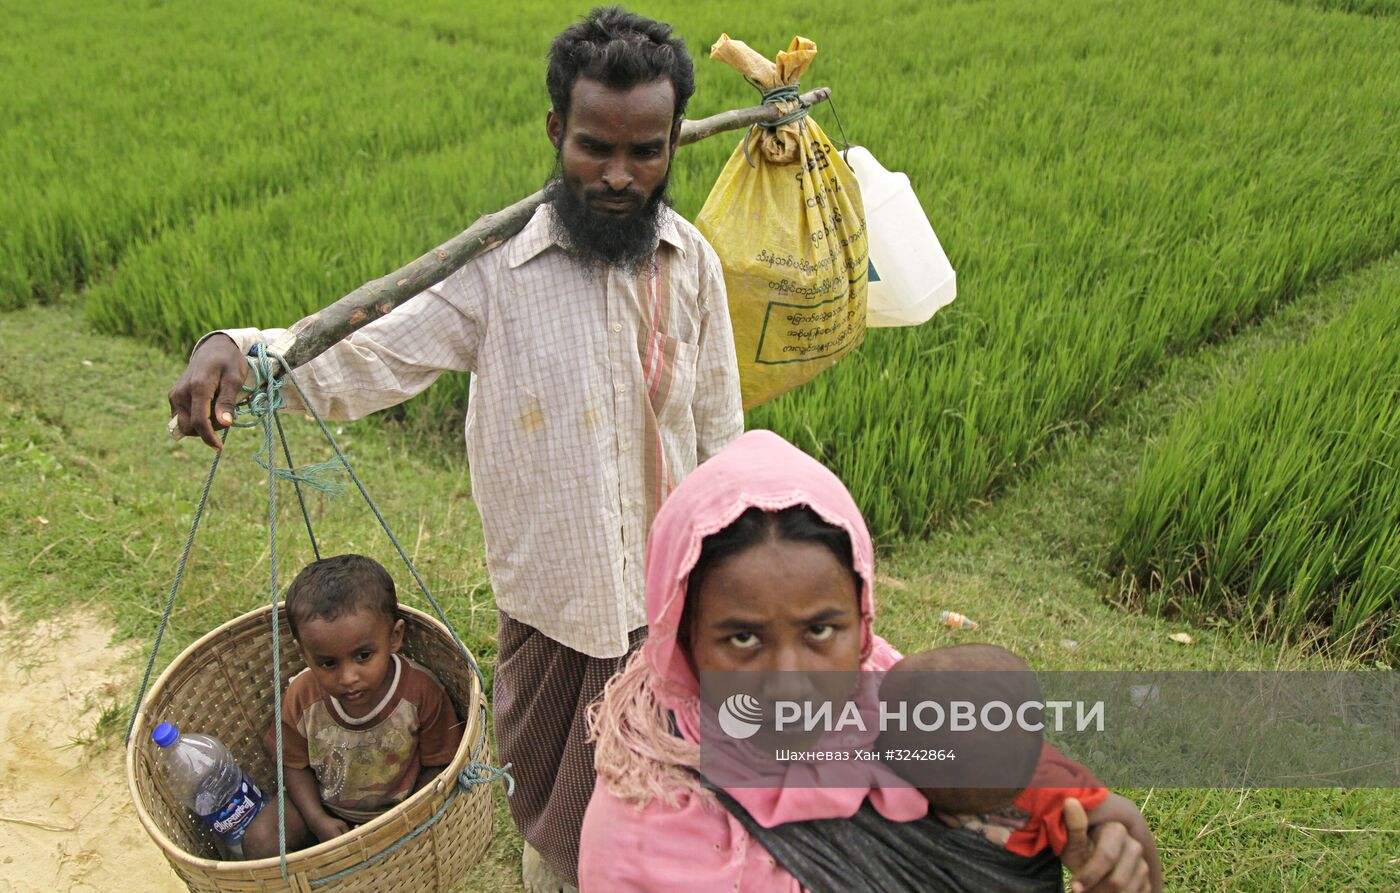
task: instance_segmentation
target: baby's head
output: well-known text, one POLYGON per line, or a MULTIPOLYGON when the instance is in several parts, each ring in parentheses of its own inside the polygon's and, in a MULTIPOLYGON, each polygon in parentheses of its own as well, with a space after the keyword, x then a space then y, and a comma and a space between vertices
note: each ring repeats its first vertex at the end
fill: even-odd
MULTIPOLYGON (((890 760, 888 767, 921 789, 933 808, 946 813, 973 814, 992 812, 1009 806, 1030 781, 1043 748, 1041 732, 1024 730, 1014 720, 1019 704, 1040 701, 1038 681, 1025 662, 1007 649, 987 644, 970 644, 933 649, 910 655, 893 666, 882 681, 880 696, 885 705, 967 701, 977 705, 978 729, 967 732, 952 732, 946 719, 936 731, 920 731, 910 719, 904 731, 883 731, 877 743, 878 752, 899 751, 946 750, 954 752, 955 759, 943 762, 890 760), (1006 730, 994 731, 981 727, 982 705, 996 701, 1010 705, 1012 721, 1006 730), (970 786, 928 786, 931 776, 966 780, 970 786)), ((999 709, 994 719, 999 725, 1003 715, 999 709)))
POLYGON ((392 657, 402 645, 404 622, 399 618, 394 582, 385 569, 372 559, 360 555, 348 554, 315 561, 302 570, 287 589, 286 606, 289 624, 305 661, 323 690, 337 700, 348 715, 359 718, 377 710, 396 679, 392 657))

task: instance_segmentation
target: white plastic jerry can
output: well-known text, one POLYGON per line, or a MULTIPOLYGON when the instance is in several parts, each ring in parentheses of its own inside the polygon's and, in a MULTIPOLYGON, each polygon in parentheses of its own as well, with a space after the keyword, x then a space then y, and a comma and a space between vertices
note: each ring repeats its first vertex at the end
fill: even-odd
POLYGON ((869 274, 867 323, 870 327, 911 326, 926 322, 938 310, 955 299, 956 293, 955 274, 905 174, 886 170, 865 147, 852 146, 845 156, 859 183, 868 228, 869 274))

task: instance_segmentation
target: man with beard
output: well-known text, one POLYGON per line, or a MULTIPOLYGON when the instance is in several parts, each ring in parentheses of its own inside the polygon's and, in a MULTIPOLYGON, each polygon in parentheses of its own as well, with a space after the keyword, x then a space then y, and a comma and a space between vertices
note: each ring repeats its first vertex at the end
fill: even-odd
MULTIPOLYGON (((520 233, 296 370, 298 379, 323 417, 355 418, 410 398, 447 369, 473 372, 465 430, 474 497, 481 513, 489 573, 501 615, 493 703, 499 760, 511 763, 517 786, 509 807, 526 843, 524 865, 527 889, 556 891, 576 882, 580 826, 594 783, 592 747, 587 743, 585 710, 644 634, 643 564, 646 533, 656 509, 679 480, 743 431, 738 373, 720 263, 699 232, 670 208, 665 189, 686 103, 694 92, 693 65, 684 44, 666 25, 612 7, 596 10, 555 38, 549 54, 547 131, 558 161, 544 204, 520 233)), ((261 340, 277 349, 286 330, 235 329, 205 337, 169 397, 181 431, 218 448, 217 428, 227 427, 249 368, 244 356, 261 340)), ((293 389, 286 389, 288 408, 300 408, 293 389)))

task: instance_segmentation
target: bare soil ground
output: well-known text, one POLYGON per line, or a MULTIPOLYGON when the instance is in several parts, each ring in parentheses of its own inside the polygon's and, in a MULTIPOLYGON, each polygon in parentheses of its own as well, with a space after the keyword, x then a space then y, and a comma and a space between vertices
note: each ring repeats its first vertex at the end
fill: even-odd
POLYGON ((0 892, 7 893, 134 890, 175 893, 185 889, 137 820, 127 787, 119 736, 127 721, 123 712, 117 734, 93 735, 105 710, 109 729, 115 704, 128 705, 135 692, 129 662, 124 660, 126 647, 111 646, 112 629, 85 611, 35 623, 15 622, 0 609, 0 797, 0 892))

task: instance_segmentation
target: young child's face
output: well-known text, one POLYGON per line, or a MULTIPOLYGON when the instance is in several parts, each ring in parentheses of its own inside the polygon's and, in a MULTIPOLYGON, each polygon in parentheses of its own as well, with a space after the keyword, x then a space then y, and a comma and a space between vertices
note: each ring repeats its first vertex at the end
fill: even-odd
POLYGON ((378 610, 359 609, 331 620, 311 618, 298 623, 299 643, 304 659, 322 688, 340 703, 348 715, 361 718, 378 705, 392 681, 392 655, 398 651, 402 643, 404 624, 402 620, 393 620, 378 610))

